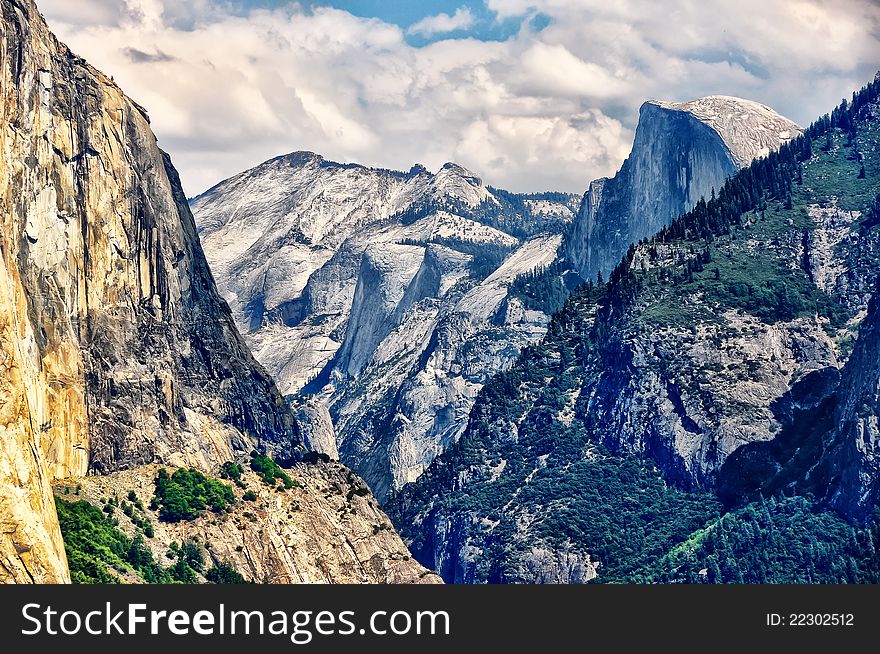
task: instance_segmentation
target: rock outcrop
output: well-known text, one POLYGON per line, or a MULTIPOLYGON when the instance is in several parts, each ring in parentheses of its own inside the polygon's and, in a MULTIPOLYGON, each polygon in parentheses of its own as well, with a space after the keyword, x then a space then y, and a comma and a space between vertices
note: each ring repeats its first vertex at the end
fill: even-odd
POLYGON ((606 278, 631 244, 651 236, 694 205, 701 198, 709 199, 731 174, 801 133, 801 129, 793 122, 776 114, 772 109, 752 101, 726 96, 710 96, 685 103, 650 101, 642 105, 631 154, 614 177, 594 180, 584 195, 579 213, 563 249, 564 256, 584 280, 595 280, 600 273, 606 278))
MULTIPOLYGON (((241 484, 256 495, 256 499, 236 501, 226 512, 206 514, 193 520, 173 523, 154 521, 154 537, 144 540, 155 560, 163 561, 171 543, 181 544, 192 538, 207 546, 206 559, 229 564, 248 581, 259 583, 439 583, 439 576, 428 571, 415 561, 362 481, 339 463, 300 464, 287 470, 294 487, 284 491, 266 485, 251 471, 245 471, 240 480, 241 484)), ((59 484, 56 490, 64 499, 85 499, 99 506, 111 497, 130 498, 131 492, 144 507, 150 504, 154 489, 153 481, 160 466, 151 465, 102 476, 91 476, 79 481, 76 488, 59 484)), ((141 533, 138 525, 121 511, 114 511, 120 529, 132 538, 141 533)))
POLYGON ((169 157, 158 148, 145 110, 123 94, 112 81, 66 48, 50 33, 32 0, 7 0, 0 9, 0 125, 0 222, 0 348, 0 581, 68 581, 68 574, 50 489, 51 481, 134 469, 156 461, 211 470, 237 452, 264 449, 283 462, 294 460, 305 450, 293 415, 269 376, 253 358, 236 329, 228 307, 218 293, 200 245, 191 212, 169 157))
POLYGON ((719 489, 722 497, 732 504, 780 492, 808 494, 853 522, 864 524, 872 520, 880 503, 880 369, 880 296, 875 294, 869 305, 851 355, 841 369, 834 367, 820 368, 803 377, 777 402, 776 411, 782 419, 780 432, 773 440, 748 443, 735 452, 720 470, 719 489))

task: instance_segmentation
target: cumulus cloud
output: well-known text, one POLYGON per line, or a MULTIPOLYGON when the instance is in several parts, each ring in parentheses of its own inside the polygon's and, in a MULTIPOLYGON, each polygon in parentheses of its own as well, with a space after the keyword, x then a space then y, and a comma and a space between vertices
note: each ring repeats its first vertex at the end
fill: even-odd
POLYGON ((135 63, 166 62, 175 60, 175 58, 162 52, 158 52, 151 53, 142 51, 132 47, 122 48, 122 53, 131 61, 135 63))
POLYGON ((412 25, 407 29, 407 33, 427 37, 439 34, 447 34, 453 31, 467 29, 473 26, 475 19, 469 8, 465 7, 459 7, 451 16, 446 13, 442 13, 435 15, 426 17, 412 25))
MULTIPOLYGON (((871 0, 740 0, 736 3, 677 0, 661 3, 594 0, 485 0, 499 20, 523 18, 521 31, 504 41, 447 38, 413 48, 401 27, 326 7, 309 8, 294 1, 274 9, 247 9, 228 0, 78 0, 37 0, 50 25, 74 50, 113 77, 136 100, 148 108, 162 146, 172 153, 190 195, 277 154, 306 148, 336 160, 407 169, 416 161, 435 169, 450 159, 472 168, 492 184, 514 190, 584 190, 590 179, 614 173, 629 150, 640 103, 649 98, 685 100, 717 92, 756 99, 803 123, 830 109, 844 95, 871 78, 879 60, 880 11, 871 0), (538 14, 546 18, 542 30, 532 28, 538 14)), ((475 17, 465 7, 453 14, 428 17, 417 33, 424 35, 459 29, 475 17)))

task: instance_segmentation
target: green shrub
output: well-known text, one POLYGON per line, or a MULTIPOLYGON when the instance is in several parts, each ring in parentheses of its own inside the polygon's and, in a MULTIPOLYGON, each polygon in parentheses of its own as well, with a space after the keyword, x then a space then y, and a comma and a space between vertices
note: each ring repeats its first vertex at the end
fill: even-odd
POLYGON ((184 561, 192 569, 200 572, 204 570, 205 563, 202 548, 192 539, 187 539, 182 544, 178 552, 178 558, 184 561))
POLYGON ((220 561, 214 564, 208 571, 205 576, 208 581, 215 584, 244 584, 248 583, 245 579, 233 566, 228 563, 220 561))
POLYGON ((168 572, 155 562, 151 553, 140 536, 131 539, 116 528, 116 522, 107 516, 97 507, 84 500, 69 502, 61 498, 56 498, 56 507, 73 584, 119 583, 118 578, 109 572, 109 568, 120 570, 131 569, 147 583, 168 583, 172 580, 168 572))
POLYGON ((169 574, 174 581, 185 584, 194 584, 197 580, 197 576, 194 570, 180 557, 175 564, 168 569, 169 574))
POLYGON ((225 462, 221 467, 221 478, 232 480, 238 487, 243 487, 243 483, 241 479, 243 472, 242 466, 237 463, 229 461, 231 462, 225 462))
POLYGON ((273 460, 267 456, 254 451, 252 454, 251 468, 260 478, 265 484, 274 485, 276 479, 281 481, 284 489, 289 489, 300 485, 290 478, 284 470, 273 460))
POLYGON ((160 519, 169 522, 194 519, 207 509, 217 512, 224 510, 230 504, 234 502, 235 497, 231 487, 207 476, 194 469, 178 469, 170 476, 165 468, 161 468, 155 480, 156 489, 153 498, 153 505, 158 509, 160 519))

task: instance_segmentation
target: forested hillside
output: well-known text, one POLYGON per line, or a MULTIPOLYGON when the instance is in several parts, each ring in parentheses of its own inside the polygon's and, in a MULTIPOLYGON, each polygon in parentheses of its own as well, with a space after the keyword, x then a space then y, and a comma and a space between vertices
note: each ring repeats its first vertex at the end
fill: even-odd
POLYGON ((751 485, 748 493, 727 492, 723 503, 715 497, 720 474, 729 456, 748 443, 771 443, 821 406, 835 390, 873 293, 880 256, 880 215, 877 211, 880 165, 880 81, 875 81, 789 143, 733 176, 720 190, 652 238, 633 246, 606 282, 589 283, 574 293, 554 318, 543 342, 526 350, 512 369, 495 377, 481 392, 463 438, 390 503, 390 515, 418 560, 450 581, 484 582, 685 580, 771 582, 872 581, 877 574, 875 529, 851 525, 809 497, 782 497, 810 490, 796 481, 808 471, 790 470, 793 483, 777 485, 765 500, 751 485))

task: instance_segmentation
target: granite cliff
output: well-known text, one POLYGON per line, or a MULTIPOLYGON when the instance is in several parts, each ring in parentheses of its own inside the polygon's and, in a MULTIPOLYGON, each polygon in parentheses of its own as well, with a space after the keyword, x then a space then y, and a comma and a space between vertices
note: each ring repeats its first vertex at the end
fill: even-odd
POLYGON ((145 110, 123 94, 114 82, 79 58, 51 34, 32 0, 4 0, 0 9, 0 125, 0 197, 2 228, 0 239, 0 500, 0 581, 61 583, 70 579, 50 488, 53 481, 137 470, 153 462, 212 471, 238 453, 260 448, 283 462, 297 461, 305 450, 295 419, 271 379, 248 351, 216 286, 199 244, 195 224, 171 161, 158 147, 145 110))
POLYGON ((728 96, 710 96, 684 103, 649 101, 642 105, 631 154, 613 178, 601 178, 590 183, 562 253, 583 279, 595 280, 600 273, 606 278, 632 243, 651 236, 681 214, 693 207, 700 198, 708 199, 721 188, 727 178, 757 157, 763 156, 801 133, 800 127, 760 103, 728 96))

